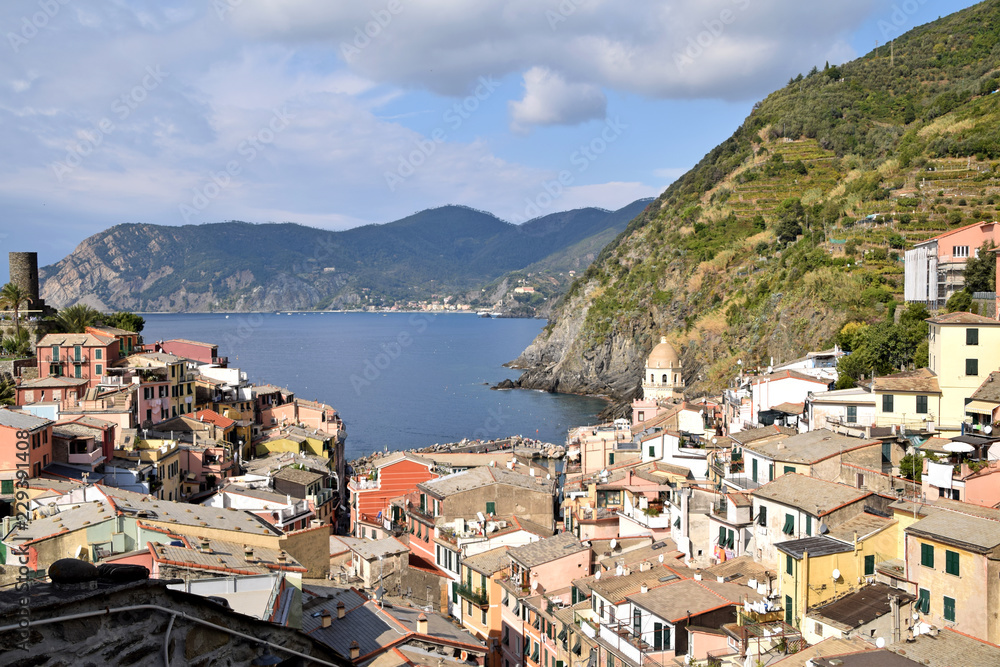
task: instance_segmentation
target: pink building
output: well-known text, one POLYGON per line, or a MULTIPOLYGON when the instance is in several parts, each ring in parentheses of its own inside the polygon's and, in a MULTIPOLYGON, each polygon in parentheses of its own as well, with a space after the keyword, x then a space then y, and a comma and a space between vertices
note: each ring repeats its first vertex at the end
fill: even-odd
POLYGON ((76 407, 79 400, 83 398, 89 385, 89 380, 85 378, 73 378, 57 376, 51 376, 23 382, 16 387, 16 405, 29 405, 34 403, 49 402, 58 403, 61 408, 76 407))
POLYGON ((218 345, 183 339, 174 339, 170 340, 157 342, 154 347, 157 352, 163 352, 204 364, 213 364, 221 366, 226 366, 228 362, 228 357, 218 357, 218 345))
POLYGON ((987 241, 997 242, 997 223, 984 221, 949 231, 917 244, 905 253, 905 274, 904 297, 907 302, 925 303, 932 308, 943 306, 949 297, 964 287, 964 269, 968 258, 978 256, 979 248, 987 241))
POLYGON ((51 376, 87 379, 89 387, 97 387, 102 381, 109 367, 119 359, 119 341, 113 337, 86 333, 82 334, 47 334, 36 345, 38 378, 46 378, 51 376))

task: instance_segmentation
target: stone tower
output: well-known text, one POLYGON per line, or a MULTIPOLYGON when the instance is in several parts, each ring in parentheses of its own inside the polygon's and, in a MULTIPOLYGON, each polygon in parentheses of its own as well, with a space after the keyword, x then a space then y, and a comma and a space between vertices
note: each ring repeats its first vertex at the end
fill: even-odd
POLYGON ((31 299, 30 308, 36 309, 39 302, 39 282, 36 252, 9 252, 9 267, 10 281, 21 288, 31 299))

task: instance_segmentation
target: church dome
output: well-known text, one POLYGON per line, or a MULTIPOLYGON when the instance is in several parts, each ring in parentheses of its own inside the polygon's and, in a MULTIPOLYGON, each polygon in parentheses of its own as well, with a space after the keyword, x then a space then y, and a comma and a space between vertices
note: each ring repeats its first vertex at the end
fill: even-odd
POLYGON ((665 337, 661 337, 661 342, 652 349, 647 361, 647 368, 675 368, 680 367, 680 362, 678 354, 672 345, 668 343, 665 337))

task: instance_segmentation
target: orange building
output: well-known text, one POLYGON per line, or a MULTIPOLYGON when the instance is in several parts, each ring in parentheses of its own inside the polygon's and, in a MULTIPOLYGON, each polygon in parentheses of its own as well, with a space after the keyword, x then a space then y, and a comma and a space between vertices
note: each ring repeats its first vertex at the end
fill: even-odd
POLYGON ((376 539, 390 535, 393 529, 392 522, 402 522, 402 516, 391 516, 389 500, 417 492, 417 484, 437 478, 432 461, 404 452, 398 452, 374 461, 369 469, 351 478, 348 488, 351 495, 351 534, 357 537, 368 537, 376 539))

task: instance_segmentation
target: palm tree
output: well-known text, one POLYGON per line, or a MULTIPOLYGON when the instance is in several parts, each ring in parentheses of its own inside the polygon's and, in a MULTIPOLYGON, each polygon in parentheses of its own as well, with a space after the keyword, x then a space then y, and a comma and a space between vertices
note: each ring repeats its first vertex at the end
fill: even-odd
POLYGON ((0 291, 0 305, 5 309, 12 309, 14 317, 16 334, 17 338, 20 338, 20 330, 19 311, 22 306, 30 304, 33 300, 21 287, 12 282, 8 282, 0 291))
POLYGON ((78 303, 58 311, 55 315, 50 318, 60 333, 83 333, 88 326, 93 326, 101 317, 101 313, 88 305, 82 303, 78 303))
POLYGON ((5 373, 0 376, 0 405, 13 405, 16 397, 15 384, 13 377, 5 373))

